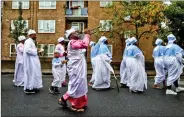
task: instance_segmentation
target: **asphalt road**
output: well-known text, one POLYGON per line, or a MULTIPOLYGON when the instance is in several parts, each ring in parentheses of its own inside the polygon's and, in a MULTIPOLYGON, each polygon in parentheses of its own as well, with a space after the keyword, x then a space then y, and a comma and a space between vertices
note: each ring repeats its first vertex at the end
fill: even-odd
MULTIPOLYGON (((14 87, 12 82, 13 76, 11 75, 1 75, 1 116, 184 116, 184 93, 180 93, 176 96, 169 95, 165 95, 165 90, 152 89, 151 86, 154 80, 149 78, 148 83, 148 89, 144 93, 140 94, 135 93, 131 93, 126 89, 121 88, 119 94, 116 89, 105 91, 97 91, 93 90, 89 87, 88 97, 89 99, 88 107, 86 111, 82 113, 75 113, 63 108, 57 104, 58 98, 62 95, 55 95, 49 94, 48 89, 52 81, 52 76, 48 75, 44 76, 43 81, 43 87, 39 93, 31 95, 28 95, 24 93, 22 88, 18 87, 14 87)), ((61 90, 62 94, 66 92, 67 88, 62 88, 61 90)), ((115 82, 113 79, 111 84, 115 86, 115 82)))

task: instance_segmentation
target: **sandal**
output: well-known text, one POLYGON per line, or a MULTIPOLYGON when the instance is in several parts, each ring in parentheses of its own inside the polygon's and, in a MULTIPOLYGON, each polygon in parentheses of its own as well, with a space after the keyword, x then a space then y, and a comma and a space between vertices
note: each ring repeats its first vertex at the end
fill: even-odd
POLYGON ((157 85, 153 85, 152 88, 157 89, 162 89, 157 85))
POLYGON ((88 83, 89 86, 91 87, 93 84, 92 83, 88 83))
POLYGON ((70 111, 76 112, 77 110, 77 109, 73 107, 69 107, 70 111))
POLYGON ((58 101, 58 104, 64 106, 62 107, 67 107, 67 103, 66 102, 63 98, 64 97, 60 98, 58 101))
POLYGON ((84 112, 84 109, 82 107, 81 109, 77 109, 77 112, 84 112))

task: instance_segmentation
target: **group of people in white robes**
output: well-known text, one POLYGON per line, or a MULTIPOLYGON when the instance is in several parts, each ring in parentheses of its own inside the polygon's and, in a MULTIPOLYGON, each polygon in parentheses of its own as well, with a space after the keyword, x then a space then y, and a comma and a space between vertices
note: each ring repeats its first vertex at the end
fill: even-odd
MULTIPOLYGON (((176 44, 175 45, 176 39, 176 37, 172 34, 171 34, 167 36, 168 40, 168 42, 166 46, 162 46, 163 42, 161 39, 157 39, 155 42, 156 47, 154 48, 153 53, 154 61, 154 65, 156 73, 155 80, 153 87, 154 88, 159 88, 160 90, 159 83, 163 83, 164 88, 166 88, 166 94, 177 95, 178 92, 183 91, 184 91, 184 88, 178 86, 180 76, 183 72, 183 63, 184 61, 182 57, 183 57, 183 49, 176 44), (176 87, 176 92, 171 89, 172 84, 176 87)), ((147 89, 147 75, 145 71, 145 61, 144 56, 140 49, 136 46, 137 44, 137 40, 133 37, 128 39, 125 42, 126 44, 123 55, 123 59, 121 63, 120 70, 120 75, 121 79, 120 81, 121 87, 125 88, 129 88, 130 91, 137 92, 142 92, 146 87, 147 89)))
MULTIPOLYGON (((107 44, 108 44, 107 37, 103 36, 99 39, 97 43, 90 41, 91 34, 90 30, 86 30, 83 41, 75 30, 72 28, 66 31, 65 35, 69 40, 66 52, 64 45, 64 38, 60 37, 58 40, 58 44, 55 49, 54 53, 54 57, 52 61, 52 67, 53 81, 49 89, 50 93, 56 94, 60 94, 59 88, 66 85, 66 71, 69 77, 68 88, 67 92, 63 95, 61 97, 58 101, 59 104, 65 107, 68 107, 67 102, 68 101, 73 105, 69 108, 73 111, 79 112, 83 112, 87 106, 88 100, 87 94, 88 90, 87 75, 87 67, 86 60, 84 55, 89 44, 91 47, 91 61, 93 72, 92 77, 89 84, 94 89, 98 90, 107 89, 112 89, 111 85, 110 72, 112 68, 110 64, 112 60, 112 54, 109 50, 107 44), (67 56, 68 60, 65 60, 67 56)), ((170 94, 175 95, 179 92, 184 90, 184 88, 178 86, 179 78, 182 73, 183 65, 183 49, 176 44, 176 37, 171 34, 167 36, 168 42, 167 46, 162 46, 162 39, 157 39, 155 43, 157 46, 153 49, 154 64, 156 72, 155 81, 153 88, 159 88, 158 84, 163 83, 167 86, 166 94, 170 94), (176 88, 176 92, 170 89, 173 84, 176 88), (166 73, 168 77, 166 79, 166 73)), ((40 61, 38 55, 38 49, 36 48, 34 40, 36 40, 36 32, 33 30, 29 30, 28 33, 29 38, 27 40, 25 36, 21 36, 18 38, 20 42, 16 47, 17 55, 15 66, 15 72, 13 81, 15 86, 24 86, 24 93, 36 93, 42 87, 42 77, 41 66, 40 61)), ((138 40, 134 37, 130 37, 125 42, 126 44, 123 55, 123 59, 120 66, 120 81, 121 87, 125 88, 129 88, 129 91, 134 92, 143 92, 147 87, 147 75, 145 69, 145 59, 142 51, 138 47, 138 40)))
POLYGON ((176 44, 176 37, 172 34, 171 34, 167 36, 168 42, 166 46, 163 46, 161 45, 163 41, 161 39, 157 39, 155 43, 157 46, 154 48, 153 53, 155 70, 156 70, 155 82, 153 86, 153 88, 159 88, 159 86, 158 85, 163 82, 165 87, 166 87, 166 94, 177 95, 180 91, 184 91, 184 88, 180 87, 179 86, 179 82, 180 76, 183 72, 183 61, 184 63, 182 56, 183 58, 183 49, 176 44), (174 91, 171 89, 172 85, 174 85, 176 89, 176 91, 174 91), (167 79, 166 77, 167 74, 167 79))
POLYGON ((15 66, 15 70, 14 79, 13 81, 15 86, 23 86, 24 88, 24 92, 27 93, 33 93, 38 92, 41 87, 42 89, 42 75, 40 61, 38 55, 38 51, 35 45, 34 39, 35 41, 36 39, 36 33, 35 31, 30 29, 28 32, 28 34, 29 38, 27 40, 25 36, 19 36, 18 38, 20 42, 17 46, 16 49, 17 54, 15 66))

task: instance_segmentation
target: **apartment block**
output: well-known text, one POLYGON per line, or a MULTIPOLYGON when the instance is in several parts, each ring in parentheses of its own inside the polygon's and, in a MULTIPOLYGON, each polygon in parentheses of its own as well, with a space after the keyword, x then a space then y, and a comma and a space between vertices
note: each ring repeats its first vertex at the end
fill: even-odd
MULTIPOLYGON (((62 36, 64 36, 65 31, 70 28, 73 27, 81 33, 85 28, 92 29, 100 25, 102 28, 97 29, 102 33, 100 34, 109 33, 111 25, 105 25, 105 29, 103 26, 105 22, 111 21, 111 16, 104 11, 106 8, 107 4, 111 4, 111 2, 99 1, 78 1, 74 0, 70 1, 44 0, 32 1, 26 0, 22 0, 23 17, 26 22, 25 28, 34 29, 37 33, 37 44, 38 48, 44 49, 44 52, 39 54, 43 69, 51 69, 51 61, 53 57, 54 48, 57 43, 57 39, 62 36)), ((2 7, 2 35, 1 44, 2 48, 1 52, 2 56, 2 68, 6 69, 9 68, 14 69, 16 54, 15 49, 16 45, 9 35, 11 33, 10 29, 14 29, 13 20, 17 19, 19 15, 18 12, 19 2, 15 0, 11 1, 2 1, 1 5, 2 7)), ((124 47, 125 46, 124 41, 117 39, 109 39, 108 42, 109 42, 108 47, 112 53, 113 57, 113 63, 120 64, 124 47)), ((152 54, 153 47, 152 45, 153 37, 147 36, 149 37, 144 38, 140 40, 140 47, 146 54, 145 56, 147 61, 153 61, 152 54)), ((89 64, 90 62, 90 47, 87 48, 86 58, 89 64)), ((92 35, 92 41, 98 41, 99 37, 92 35)), ((129 37, 129 35, 125 35, 125 38, 129 37)), ((66 39, 66 43, 69 41, 66 39)))

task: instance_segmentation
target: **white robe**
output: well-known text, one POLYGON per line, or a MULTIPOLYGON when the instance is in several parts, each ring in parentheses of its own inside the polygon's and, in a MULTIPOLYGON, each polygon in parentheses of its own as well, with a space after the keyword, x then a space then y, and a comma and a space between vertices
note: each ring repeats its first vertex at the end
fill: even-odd
POLYGON ((73 49, 70 43, 71 43, 71 40, 68 44, 68 56, 69 60, 67 66, 67 71, 69 76, 68 89, 67 93, 68 93, 70 97, 74 98, 78 98, 87 94, 88 90, 87 81, 87 69, 86 60, 84 54, 82 53, 82 49, 73 49))
POLYGON ((127 75, 126 62, 126 57, 123 57, 123 59, 120 66, 120 74, 121 80, 120 78, 120 83, 125 84, 127 84, 128 79, 127 75))
POLYGON ((35 88, 38 89, 43 87, 42 84, 42 75, 40 62, 39 58, 37 54, 37 49, 33 40, 33 39, 30 38, 26 40, 24 46, 24 55, 23 53, 24 59, 24 80, 25 78, 24 83, 24 90, 28 89, 31 90, 35 88))
POLYGON ((147 75, 145 71, 145 69, 144 56, 142 54, 138 54, 138 55, 135 56, 137 57, 127 57, 126 61, 127 69, 128 80, 127 85, 128 86, 130 90, 135 91, 143 91, 145 87, 147 90, 147 75))
POLYGON ((101 55, 98 55, 94 58, 96 59, 95 61, 95 65, 97 65, 97 67, 95 67, 95 72, 94 85, 93 83, 92 88, 98 89, 102 89, 109 88, 110 86, 110 81, 111 83, 110 76, 110 71, 108 67, 107 67, 105 62, 110 63, 111 61, 111 60, 108 56, 104 54, 99 54, 101 55))
POLYGON ((15 86, 24 86, 24 77, 23 62, 23 57, 24 45, 21 43, 19 43, 16 48, 16 54, 17 52, 15 67, 14 80, 13 81, 15 86))
POLYGON ((63 59, 59 58, 60 61, 58 63, 56 62, 52 62, 52 73, 54 78, 52 84, 53 87, 61 87, 61 83, 63 82, 63 74, 67 73, 65 71, 65 70, 67 68, 62 66, 66 64, 62 64, 62 60, 63 59))
MULTIPOLYGON (((60 75, 61 79, 60 78, 61 82, 61 83, 65 82, 66 78, 66 71, 67 73, 66 68, 67 70, 66 65, 67 64, 63 64, 61 70, 62 70, 60 75)), ((63 56, 63 54, 65 51, 64 46, 60 44, 57 44, 55 50, 59 50, 60 52, 60 57, 62 61, 65 60, 65 56, 63 56)))
POLYGON ((182 56, 180 52, 179 54, 176 55, 178 56, 165 56, 164 59, 164 63, 167 69, 168 73, 167 82, 167 86, 168 86, 172 85, 175 81, 179 79, 181 74, 183 73, 183 69, 182 58, 182 56))
POLYGON ((155 79, 155 83, 154 84, 156 85, 161 83, 165 80, 166 76, 166 70, 163 68, 165 68, 164 63, 164 57, 162 56, 160 57, 155 57, 154 60, 154 65, 156 73, 155 79))
POLYGON ((90 81, 92 83, 94 83, 95 79, 95 63, 96 57, 92 57, 94 58, 91 58, 92 70, 93 70, 92 75, 92 77, 90 81))

